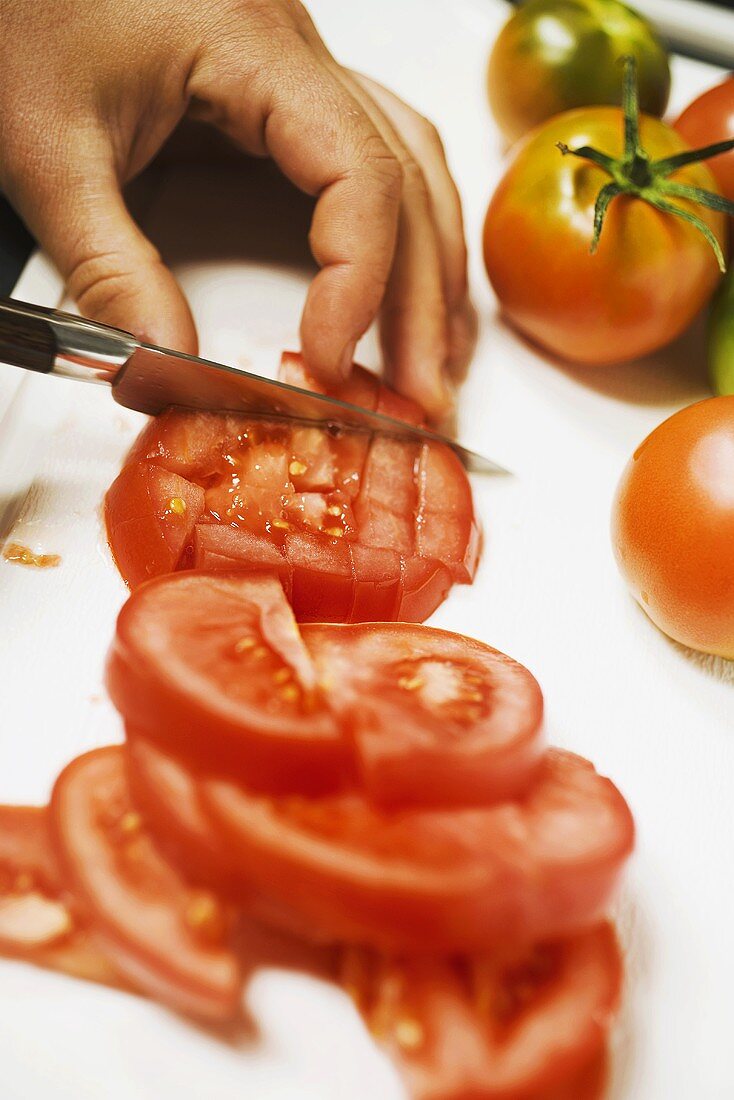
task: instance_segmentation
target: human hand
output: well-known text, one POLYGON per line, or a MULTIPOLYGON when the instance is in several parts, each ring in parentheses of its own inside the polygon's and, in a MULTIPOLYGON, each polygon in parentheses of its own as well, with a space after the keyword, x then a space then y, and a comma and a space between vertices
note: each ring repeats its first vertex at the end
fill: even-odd
POLYGON ((434 421, 444 420, 452 408, 450 378, 463 370, 473 345, 473 314, 467 297, 466 254, 459 198, 434 127, 383 87, 336 64, 302 6, 292 0, 107 0, 58 0, 52 5, 30 0, 4 0, 0 17, 0 186, 61 271, 82 313, 153 341, 195 354, 198 345, 192 317, 180 287, 127 211, 120 188, 147 166, 186 114, 213 123, 249 155, 272 157, 292 183, 317 199, 308 241, 320 269, 309 288, 301 323, 302 350, 311 368, 334 379, 349 372, 356 341, 380 312, 385 365, 395 387, 420 402, 434 421))

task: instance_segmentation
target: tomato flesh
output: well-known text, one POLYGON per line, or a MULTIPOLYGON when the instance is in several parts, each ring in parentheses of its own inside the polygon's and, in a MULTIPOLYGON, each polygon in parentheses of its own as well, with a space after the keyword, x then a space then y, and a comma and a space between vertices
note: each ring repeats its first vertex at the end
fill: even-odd
POLYGON ((368 798, 382 804, 480 805, 523 794, 537 774, 544 746, 541 731, 543 704, 539 686, 528 671, 512 659, 487 646, 449 632, 398 624, 372 624, 364 626, 304 626, 301 632, 333 710, 339 714, 354 741, 360 783, 368 798))
POLYGON ((52 833, 59 859, 64 885, 87 918, 114 965, 136 986, 178 1010, 210 1021, 232 1018, 239 1011, 240 975, 237 959, 227 947, 227 917, 215 897, 190 888, 156 850, 130 801, 125 773, 123 749, 116 746, 87 753, 70 763, 56 781, 51 802, 52 833))
MULTIPOLYGON (((224 570, 276 568, 302 621, 369 621, 389 617, 426 618, 440 604, 452 583, 470 583, 476 570, 479 543, 470 487, 462 467, 448 448, 433 444, 422 446, 364 432, 331 432, 319 427, 259 421, 231 415, 169 409, 145 429, 106 498, 106 518, 111 550, 124 577, 132 587, 153 576, 188 567, 224 570), (406 575, 417 573, 416 561, 423 561, 421 581, 405 588, 406 575)), ((334 394, 417 424, 423 416, 417 406, 387 389, 370 373, 359 369, 334 394)), ((284 356, 283 377, 318 388, 297 356, 284 356)))
POLYGON ((541 943, 530 948, 452 960, 415 958, 381 959, 362 949, 345 950, 341 977, 378 1040, 400 1067, 413 1100, 551 1100, 566 1097, 578 1100, 597 1094, 606 1036, 620 997, 621 961, 613 930, 606 924, 566 940, 541 943))
POLYGON ((127 581, 134 586, 155 575, 173 571, 178 565, 185 549, 191 540, 196 524, 204 509, 204 491, 176 473, 155 465, 140 463, 126 466, 109 490, 105 501, 105 512, 110 543, 118 567, 127 581))
MULTIPOLYGON (((304 625, 299 632, 278 579, 268 574, 235 575, 182 573, 152 581, 133 595, 121 613, 107 671, 109 693, 127 722, 208 769, 236 774, 252 787, 270 792, 326 793, 358 784, 373 801, 390 805, 481 805, 525 793, 538 772, 542 750, 542 694, 528 670, 492 648, 451 633, 406 624, 304 625)), ((320 587, 321 599, 347 598, 350 587, 336 588, 330 571, 320 587)))
POLYGON ((234 873, 239 874, 245 896, 255 893, 293 913, 317 940, 367 944, 387 951, 477 952, 510 942, 529 942, 569 934, 594 924, 603 916, 633 842, 632 818, 620 793, 587 762, 566 752, 548 752, 536 783, 523 800, 475 809, 379 811, 356 792, 313 799, 296 797, 268 798, 225 780, 204 780, 201 788, 207 811, 228 837, 234 873))
POLYGON ((322 791, 341 786, 350 766, 350 750, 330 712, 320 703, 313 668, 278 580, 266 574, 204 574, 184 572, 157 579, 135 593, 122 610, 107 667, 107 684, 110 696, 127 721, 197 762, 239 775, 260 789, 322 791))
POLYGON ((121 984, 121 977, 112 964, 92 941, 89 932, 77 913, 72 913, 62 891, 58 866, 51 844, 48 815, 46 808, 2 805, 0 809, 0 953, 13 958, 19 958, 84 979, 114 985, 121 984))

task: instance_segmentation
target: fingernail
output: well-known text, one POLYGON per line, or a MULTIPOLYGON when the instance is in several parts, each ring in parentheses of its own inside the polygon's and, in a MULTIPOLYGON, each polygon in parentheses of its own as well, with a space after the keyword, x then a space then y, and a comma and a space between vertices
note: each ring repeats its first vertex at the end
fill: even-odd
POLYGON ((339 360, 338 369, 341 377, 346 378, 350 373, 353 364, 357 341, 353 340, 347 343, 339 360))

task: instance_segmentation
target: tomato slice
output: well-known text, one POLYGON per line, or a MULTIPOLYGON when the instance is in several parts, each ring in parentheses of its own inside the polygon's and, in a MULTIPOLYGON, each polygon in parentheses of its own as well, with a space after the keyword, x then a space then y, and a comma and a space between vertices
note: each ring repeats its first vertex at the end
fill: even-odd
POLYGON ((587 760, 553 749, 545 756, 538 779, 524 800, 475 809, 379 811, 356 792, 313 799, 292 796, 276 798, 256 794, 235 783, 214 779, 201 782, 206 808, 229 838, 232 864, 248 897, 254 890, 280 907, 291 910, 317 940, 368 944, 389 951, 477 952, 503 944, 559 937, 593 925, 603 916, 633 842, 633 821, 625 801, 612 783, 598 775, 587 760))
POLYGON ((199 486, 162 467, 145 463, 139 463, 125 467, 107 493, 105 509, 110 546, 117 565, 128 584, 133 587, 152 576, 173 571, 177 566, 185 548, 192 538, 195 525, 204 509, 204 492, 199 486))
POLYGON ((301 639, 278 579, 264 574, 213 575, 184 572, 156 579, 137 591, 122 609, 107 666, 107 686, 113 701, 127 722, 215 770, 233 770, 256 787, 279 791, 325 791, 341 786, 352 764, 350 747, 330 712, 321 702, 310 657, 301 639))
MULTIPOLYGON (((300 635, 281 587, 273 576, 183 573, 153 581, 139 590, 122 610, 108 664, 108 686, 113 700, 127 722, 212 770, 231 770, 251 786, 271 792, 323 793, 357 783, 371 800, 390 805, 480 805, 525 793, 538 772, 542 747, 542 694, 527 669, 490 647, 455 634, 403 624, 304 626, 300 635)), ((320 583, 322 599, 350 598, 351 582, 347 576, 342 592, 320 583)), ((349 550, 345 545, 345 569, 351 569, 349 550)), ((313 549, 304 550, 314 567, 313 549)))
POLYGON ((612 928, 607 923, 568 939, 486 956, 448 960, 424 958, 383 959, 361 949, 346 949, 340 975, 377 1039, 400 1067, 411 1097, 419 1100, 577 1100, 598 1094, 606 1037, 619 1002, 622 970, 619 951, 612 928))
POLYGON ((517 796, 525 792, 538 772, 544 747, 541 731, 543 703, 540 687, 527 669, 499 651, 456 633, 405 624, 371 624, 358 626, 302 626, 302 635, 332 708, 339 714, 354 739, 360 782, 368 798, 383 804, 480 805, 517 796))
POLYGON ((115 965, 134 985, 178 1010, 211 1021, 231 1018, 238 1012, 241 983, 238 962, 227 946, 228 915, 213 895, 192 889, 161 856, 144 829, 141 817, 131 806, 125 773, 123 748, 116 746, 87 753, 70 763, 56 780, 51 801, 52 832, 59 858, 64 883, 115 965))
POLYGON ((2 805, 0 809, 0 953, 89 980, 115 985, 121 984, 121 977, 106 957, 92 942, 87 930, 62 897, 58 866, 51 845, 47 810, 36 807, 2 805))

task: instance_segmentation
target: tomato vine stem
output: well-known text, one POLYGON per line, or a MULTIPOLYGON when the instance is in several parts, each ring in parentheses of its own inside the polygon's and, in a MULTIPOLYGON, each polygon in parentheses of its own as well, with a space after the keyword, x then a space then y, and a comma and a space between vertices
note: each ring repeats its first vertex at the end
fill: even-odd
POLYGON ((703 219, 693 211, 670 200, 678 198, 734 217, 734 204, 717 193, 669 179, 672 173, 687 165, 700 162, 734 149, 734 139, 719 142, 694 150, 687 150, 659 160, 652 160, 640 142, 639 105, 636 58, 629 56, 621 59, 624 69, 623 103, 622 108, 624 127, 624 152, 622 157, 614 157, 591 146, 570 147, 564 143, 556 143, 561 154, 574 156, 593 163, 608 173, 613 179, 599 190, 595 205, 593 233, 590 248, 591 253, 596 253, 609 206, 617 196, 625 194, 639 198, 663 213, 675 216, 694 226, 705 238, 714 252, 720 271, 726 271, 726 265, 718 239, 703 219))

